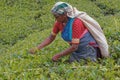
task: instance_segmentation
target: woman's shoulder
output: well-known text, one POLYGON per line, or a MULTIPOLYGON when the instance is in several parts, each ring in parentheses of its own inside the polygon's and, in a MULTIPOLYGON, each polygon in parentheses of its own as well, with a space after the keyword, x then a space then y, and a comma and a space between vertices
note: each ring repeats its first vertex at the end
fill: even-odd
POLYGON ((79 18, 75 18, 73 24, 74 25, 83 25, 82 19, 81 21, 79 18))
POLYGON ((58 25, 63 24, 61 22, 55 21, 55 24, 58 25))
POLYGON ((62 25, 63 24, 57 21, 55 21, 54 23, 54 27, 55 25, 57 27, 62 25))
POLYGON ((78 23, 82 23, 82 22, 79 18, 75 18, 74 22, 78 23))

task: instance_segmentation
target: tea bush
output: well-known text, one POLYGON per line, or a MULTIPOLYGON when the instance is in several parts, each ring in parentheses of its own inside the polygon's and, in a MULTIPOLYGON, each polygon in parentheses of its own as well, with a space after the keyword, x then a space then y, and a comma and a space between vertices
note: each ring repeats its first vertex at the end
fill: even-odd
POLYGON ((78 10, 84 11, 97 20, 100 24, 104 32, 107 39, 109 45, 109 49, 111 56, 110 58, 106 59, 100 60, 100 63, 96 63, 88 62, 86 65, 82 63, 79 63, 75 62, 70 64, 66 62, 69 56, 64 57, 58 62, 52 62, 51 58, 55 54, 67 48, 69 45, 61 39, 61 35, 59 33, 55 41, 50 45, 39 51, 34 55, 30 55, 28 52, 29 49, 37 45, 45 39, 51 32, 54 21, 53 17, 50 12, 51 9, 53 5, 57 0, 4 0, 0 0, 0 80, 97 80, 119 80, 120 78, 120 31, 120 27, 119 29, 120 23, 120 13, 119 0, 113 0, 115 1, 109 0, 79 0, 75 1, 71 0, 61 0, 67 2, 78 8, 78 10))

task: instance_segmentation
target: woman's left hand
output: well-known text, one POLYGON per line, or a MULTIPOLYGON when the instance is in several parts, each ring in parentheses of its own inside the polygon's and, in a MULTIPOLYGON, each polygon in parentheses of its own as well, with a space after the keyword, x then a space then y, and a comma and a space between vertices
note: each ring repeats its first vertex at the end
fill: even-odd
POLYGON ((58 61, 60 59, 61 55, 59 54, 57 54, 53 56, 52 59, 54 61, 58 61))

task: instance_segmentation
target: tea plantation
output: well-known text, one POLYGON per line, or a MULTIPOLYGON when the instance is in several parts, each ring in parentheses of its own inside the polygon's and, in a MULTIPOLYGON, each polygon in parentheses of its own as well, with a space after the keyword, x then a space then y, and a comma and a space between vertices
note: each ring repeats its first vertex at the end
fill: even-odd
POLYGON ((28 50, 33 47, 37 46, 40 43, 46 38, 48 37, 51 32, 55 20, 54 18, 50 11, 55 2, 60 1, 58 0, 0 0, 0 80, 120 80, 120 4, 119 6, 120 0, 74 0, 76 1, 70 0, 61 0, 67 2, 76 7, 78 10, 86 12, 92 17, 97 20, 100 24, 104 32, 107 39, 109 45, 109 49, 111 57, 106 59, 101 60, 100 63, 94 63, 88 62, 87 64, 79 63, 75 62, 70 64, 66 62, 69 56, 64 57, 58 62, 53 62, 51 59, 53 55, 69 47, 69 45, 61 39, 61 35, 59 34, 54 42, 50 45, 39 51, 34 55, 29 54, 28 50))

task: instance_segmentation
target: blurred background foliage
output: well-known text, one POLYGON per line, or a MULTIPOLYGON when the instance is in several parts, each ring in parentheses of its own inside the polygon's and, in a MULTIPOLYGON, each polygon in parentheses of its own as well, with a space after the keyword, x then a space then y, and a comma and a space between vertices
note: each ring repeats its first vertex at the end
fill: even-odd
POLYGON ((25 80, 38 79, 44 80, 48 79, 53 80, 74 80, 74 76, 77 80, 89 79, 87 80, 94 80, 98 79, 99 80, 103 79, 108 80, 119 80, 120 78, 120 67, 115 67, 120 65, 120 4, 119 6, 120 0, 75 0, 77 1, 69 0, 61 0, 69 3, 81 11, 87 12, 88 14, 99 22, 104 32, 108 42, 109 46, 109 50, 111 55, 110 59, 106 59, 101 62, 101 64, 89 63, 88 67, 80 67, 84 65, 83 64, 75 63, 71 64, 65 63, 66 58, 68 57, 63 57, 61 61, 57 63, 53 63, 51 60, 52 56, 68 47, 68 44, 61 39, 59 34, 57 38, 53 43, 53 44, 45 48, 38 52, 37 51, 37 55, 29 55, 28 52, 29 49, 37 45, 45 39, 51 32, 54 22, 55 21, 53 16, 50 11, 52 7, 58 0, 0 0, 0 57, 1 55, 0 62, 0 80, 17 80, 21 79, 25 80), (94 67, 90 67, 93 66, 94 64, 94 67), (87 75, 88 77, 85 76, 87 75))

